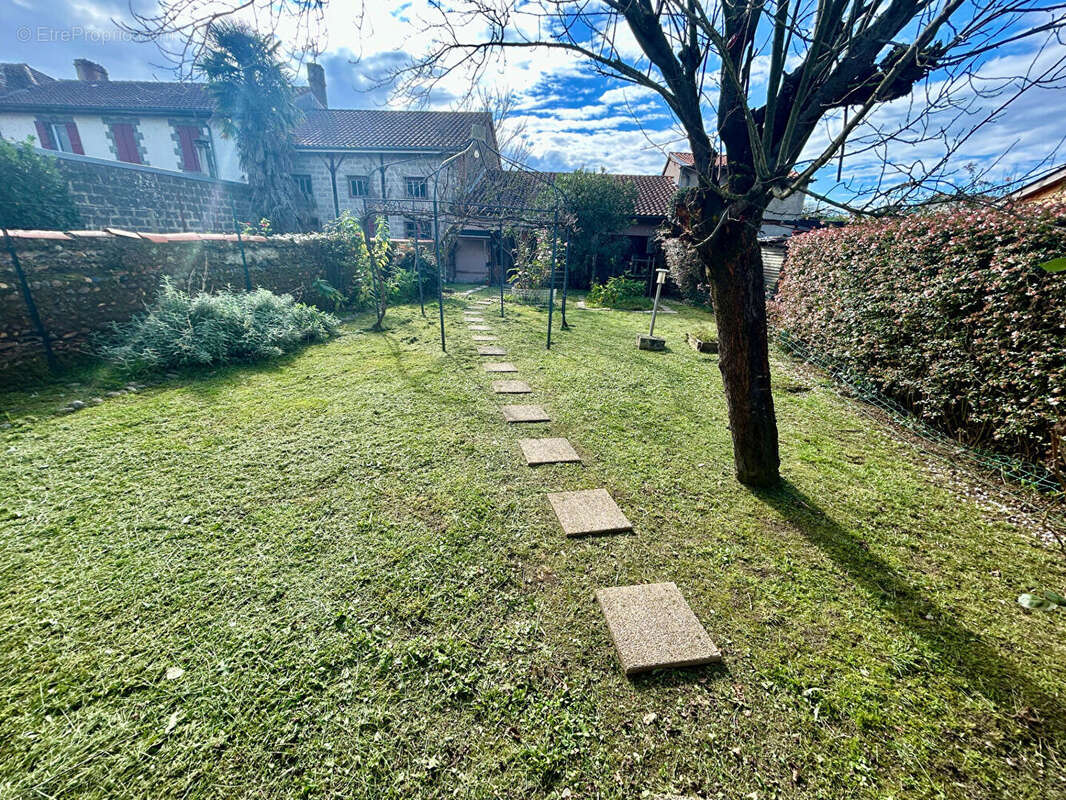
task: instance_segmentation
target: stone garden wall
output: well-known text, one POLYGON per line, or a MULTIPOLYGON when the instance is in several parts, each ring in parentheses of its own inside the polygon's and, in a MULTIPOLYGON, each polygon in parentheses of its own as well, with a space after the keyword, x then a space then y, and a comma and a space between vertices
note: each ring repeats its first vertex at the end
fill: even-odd
POLYGON ((38 151, 52 157, 61 175, 67 180, 71 196, 85 228, 115 227, 135 230, 232 232, 234 211, 240 221, 253 221, 249 197, 249 189, 246 184, 215 179, 204 175, 178 172, 51 151, 38 151))
MULTIPOLYGON (((12 231, 12 240, 38 310, 58 355, 87 350, 92 335, 114 321, 126 321, 154 297, 164 276, 170 277, 180 288, 194 292, 232 286, 242 290, 245 282, 239 246, 234 235, 185 233, 181 234, 133 233, 112 229, 104 231, 12 231)), ((252 285, 305 298, 314 279, 332 277, 321 235, 270 237, 245 237, 245 246, 252 285)), ((8 249, 0 244, 0 371, 43 356, 41 338, 31 320, 8 249)))

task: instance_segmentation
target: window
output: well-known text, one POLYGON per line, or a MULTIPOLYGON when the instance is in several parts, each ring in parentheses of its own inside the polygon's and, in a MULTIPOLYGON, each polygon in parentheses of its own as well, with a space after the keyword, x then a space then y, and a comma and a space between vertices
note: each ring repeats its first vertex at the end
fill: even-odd
POLYGON ((176 125, 175 127, 180 147, 181 167, 184 171, 215 175, 214 162, 210 141, 203 133, 203 129, 197 125, 176 125))
POLYGON ((431 226, 428 220, 417 220, 405 218, 404 222, 405 238, 410 239, 428 239, 432 238, 431 226))
POLYGON ((292 176, 296 184, 298 189, 304 194, 308 196, 313 196, 313 188, 311 176, 308 174, 295 174, 292 176))
POLYGON ((349 196, 354 198, 357 197, 367 197, 369 194, 369 176, 348 176, 349 190, 349 196))
POLYGON ((405 177, 406 191, 407 197, 425 198, 427 195, 427 182, 425 177, 405 177))
POLYGON ((41 148, 79 154, 84 154, 84 152, 76 124, 72 122, 48 122, 36 121, 35 124, 41 148))
POLYGON ((135 127, 133 123, 111 123, 110 129, 115 147, 117 160, 125 162, 139 164, 143 163, 137 144, 135 127))

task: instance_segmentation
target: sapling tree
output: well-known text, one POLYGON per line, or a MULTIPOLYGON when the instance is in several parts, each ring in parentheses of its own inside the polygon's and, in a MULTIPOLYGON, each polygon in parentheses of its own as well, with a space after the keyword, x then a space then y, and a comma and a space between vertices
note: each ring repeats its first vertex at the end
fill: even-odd
MULTIPOLYGON (((570 274, 574 285, 580 287, 595 281, 603 281, 610 276, 611 268, 622 257, 629 245, 620 234, 632 223, 636 201, 636 188, 632 183, 607 174, 583 170, 558 175, 555 181, 565 212, 563 226, 570 245, 570 274)), ((539 197, 538 205, 550 208, 555 199, 553 193, 546 190, 539 197)))

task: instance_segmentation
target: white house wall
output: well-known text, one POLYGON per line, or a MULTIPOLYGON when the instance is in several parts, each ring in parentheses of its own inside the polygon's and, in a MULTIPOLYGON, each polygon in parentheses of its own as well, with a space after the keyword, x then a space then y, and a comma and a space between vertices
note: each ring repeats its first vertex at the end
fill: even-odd
MULTIPOLYGON (((39 115, 31 113, 2 113, 0 117, 0 136, 11 141, 20 142, 31 136, 39 146, 35 122, 40 116, 52 118, 64 117, 73 121, 77 126, 85 156, 111 160, 117 160, 109 134, 109 127, 104 121, 105 117, 80 114, 68 115, 48 113, 39 115)), ((145 165, 167 170, 183 171, 170 118, 117 113, 105 118, 135 119, 142 157, 145 165)), ((217 123, 211 123, 211 137, 220 179, 242 181, 243 176, 239 167, 235 141, 223 137, 217 123)), ((189 118, 189 124, 195 124, 196 120, 189 118)))

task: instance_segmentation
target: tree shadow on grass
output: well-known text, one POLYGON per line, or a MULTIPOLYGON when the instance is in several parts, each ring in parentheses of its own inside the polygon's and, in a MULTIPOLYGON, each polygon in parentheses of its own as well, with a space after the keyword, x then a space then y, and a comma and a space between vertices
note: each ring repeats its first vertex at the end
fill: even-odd
POLYGON ((774 508, 809 541, 820 549, 864 591, 877 606, 919 637, 936 653, 940 663, 965 680, 971 689, 991 699, 1004 710, 1016 709, 1013 715, 1022 722, 1035 716, 1040 720, 1032 728, 1034 733, 1060 742, 1066 739, 1066 718, 1061 699, 1046 692, 1029 679, 1022 668, 1005 658, 997 648, 957 621, 908 580, 906 575, 869 550, 865 542, 834 520, 794 484, 784 479, 780 486, 771 490, 755 490, 754 494, 774 508))

